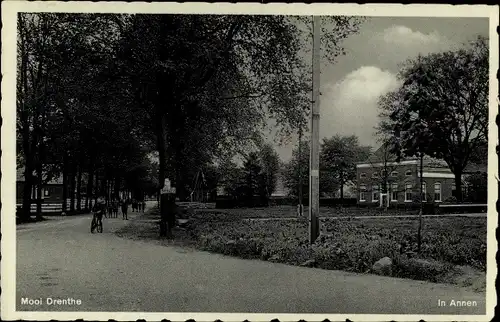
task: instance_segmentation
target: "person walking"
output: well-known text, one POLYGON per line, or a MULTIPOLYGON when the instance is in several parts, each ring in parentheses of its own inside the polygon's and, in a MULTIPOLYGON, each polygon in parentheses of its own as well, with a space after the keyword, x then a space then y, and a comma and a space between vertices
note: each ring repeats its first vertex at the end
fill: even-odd
POLYGON ((128 200, 124 200, 121 206, 122 214, 122 219, 124 220, 128 220, 127 212, 128 210, 128 200))
POLYGON ((142 211, 144 214, 146 204, 145 200, 142 200, 141 204, 142 206, 142 211))

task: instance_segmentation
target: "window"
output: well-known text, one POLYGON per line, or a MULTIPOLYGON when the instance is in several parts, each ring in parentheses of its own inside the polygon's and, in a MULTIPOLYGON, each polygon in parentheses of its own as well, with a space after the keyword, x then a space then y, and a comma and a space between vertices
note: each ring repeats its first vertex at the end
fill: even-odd
POLYGON ((372 178, 379 178, 379 176, 378 172, 374 172, 372 175, 372 178))
POLYGON ((406 184, 405 189, 405 202, 411 202, 412 200, 412 185, 410 184, 406 184))
POLYGON ((381 176, 385 178, 387 173, 387 172, 385 169, 381 171, 381 176))
POLYGON ((455 183, 452 183, 452 196, 455 197, 456 197, 456 187, 455 183))
POLYGON ((391 201, 397 201, 398 199, 398 185, 395 183, 394 182, 391 186, 391 201))
POLYGON ((390 175, 392 176, 390 177, 397 177, 398 176, 398 172, 396 171, 392 171, 390 175))
POLYGON ((379 189, 378 185, 373 185, 372 190, 372 201, 375 202, 379 200, 379 189))
POLYGON ((426 182, 423 182, 422 185, 422 201, 425 202, 427 201, 427 198, 426 193, 427 195, 426 188, 426 182))
POLYGON ((44 189, 44 195, 45 197, 49 197, 50 196, 50 192, 49 188, 45 188, 47 189, 44 189))
POLYGON ((359 198, 361 202, 367 201, 366 200, 366 185, 360 185, 360 198, 359 198))
POLYGON ((366 173, 361 173, 360 176, 360 178, 366 178, 366 173))
POLYGON ((405 176, 411 176, 412 175, 412 171, 411 170, 407 170, 405 173, 405 176))
POLYGON ((441 183, 435 183, 434 186, 434 200, 437 202, 441 202, 441 183))

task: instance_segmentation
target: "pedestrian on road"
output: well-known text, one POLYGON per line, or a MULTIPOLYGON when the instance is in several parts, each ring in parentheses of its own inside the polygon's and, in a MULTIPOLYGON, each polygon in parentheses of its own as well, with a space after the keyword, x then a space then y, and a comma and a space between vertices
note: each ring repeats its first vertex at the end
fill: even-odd
POLYGON ((119 203, 116 199, 113 203, 113 214, 116 219, 118 217, 118 213, 119 203))
POLYGON ((124 220, 128 220, 127 212, 128 210, 128 201, 126 200, 122 203, 121 207, 122 213, 122 219, 124 220))
POLYGON ((142 202, 142 211, 144 214, 146 204, 144 200, 142 202))

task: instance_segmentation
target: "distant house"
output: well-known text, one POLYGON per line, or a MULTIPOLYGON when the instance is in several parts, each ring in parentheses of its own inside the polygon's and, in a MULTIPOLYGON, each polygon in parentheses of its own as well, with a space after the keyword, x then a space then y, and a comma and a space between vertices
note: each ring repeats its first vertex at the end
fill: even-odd
MULTIPOLYGON (((37 186, 33 184, 31 191, 31 198, 33 201, 31 205, 32 212, 36 210, 36 205, 35 200, 40 198, 42 201, 42 212, 58 212, 62 211, 63 197, 63 181, 62 175, 54 178, 42 186, 41 191, 41 196, 37 196, 37 186)), ((24 176, 24 168, 18 168, 16 172, 16 206, 21 207, 23 202, 25 177, 24 176)), ((70 204, 69 195, 70 191, 68 188, 68 193, 67 204, 70 204)), ((84 198, 82 198, 82 208, 84 205, 84 198)))
MULTIPOLYGON (((373 206, 387 206, 408 205, 420 201, 420 158, 406 158, 397 162, 395 157, 386 152, 386 147, 383 146, 364 162, 357 164, 357 198, 358 205, 373 206)), ((428 157, 424 157, 423 162, 423 202, 434 201, 438 203, 444 202, 451 199, 456 194, 455 181, 455 176, 444 161, 428 157)), ((470 172, 483 171, 487 170, 485 166, 477 166, 478 169, 471 169, 476 166, 471 166, 464 174, 464 179, 470 172)), ((465 185, 463 192, 468 188, 465 185)))
MULTIPOLYGON (((62 176, 57 176, 59 177, 54 178, 42 187, 40 199, 42 199, 44 203, 62 203, 63 191, 63 183, 62 176)), ((17 204, 22 204, 24 193, 24 185, 25 179, 24 172, 24 168, 18 168, 16 175, 16 198, 17 204)), ((31 199, 38 199, 37 192, 37 188, 34 184, 31 191, 31 199)))

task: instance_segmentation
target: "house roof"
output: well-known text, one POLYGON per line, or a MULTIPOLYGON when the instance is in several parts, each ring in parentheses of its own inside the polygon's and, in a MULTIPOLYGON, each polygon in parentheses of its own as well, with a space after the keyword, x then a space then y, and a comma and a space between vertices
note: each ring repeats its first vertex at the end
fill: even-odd
MULTIPOLYGON (((16 170, 16 181, 20 182, 24 182, 25 180, 24 172, 25 172, 24 167, 18 167, 16 170)), ((57 176, 48 182, 46 183, 49 184, 63 184, 63 179, 62 175, 58 175, 60 176, 57 176)))
MULTIPOLYGON (((394 162, 398 157, 394 154, 389 152, 387 145, 383 145, 372 154, 368 159, 363 162, 357 164, 369 164, 380 163, 385 161, 394 162)), ((444 160, 435 158, 425 155, 423 159, 423 166, 428 169, 449 169, 448 164, 444 160)), ((469 162, 464 171, 466 173, 487 172, 487 163, 485 162, 480 164, 469 162)), ((405 161, 419 161, 419 157, 407 157, 401 159, 400 162, 405 161)))
MULTIPOLYGON (((395 162, 397 159, 397 154, 391 153, 388 144, 382 144, 379 148, 370 155, 368 159, 361 163, 380 163, 386 161, 391 162, 395 162)), ((429 167, 449 167, 444 160, 433 158, 426 155, 423 160, 424 166, 429 167)), ((400 159, 400 162, 407 161, 419 161, 419 157, 404 157, 400 159)))

